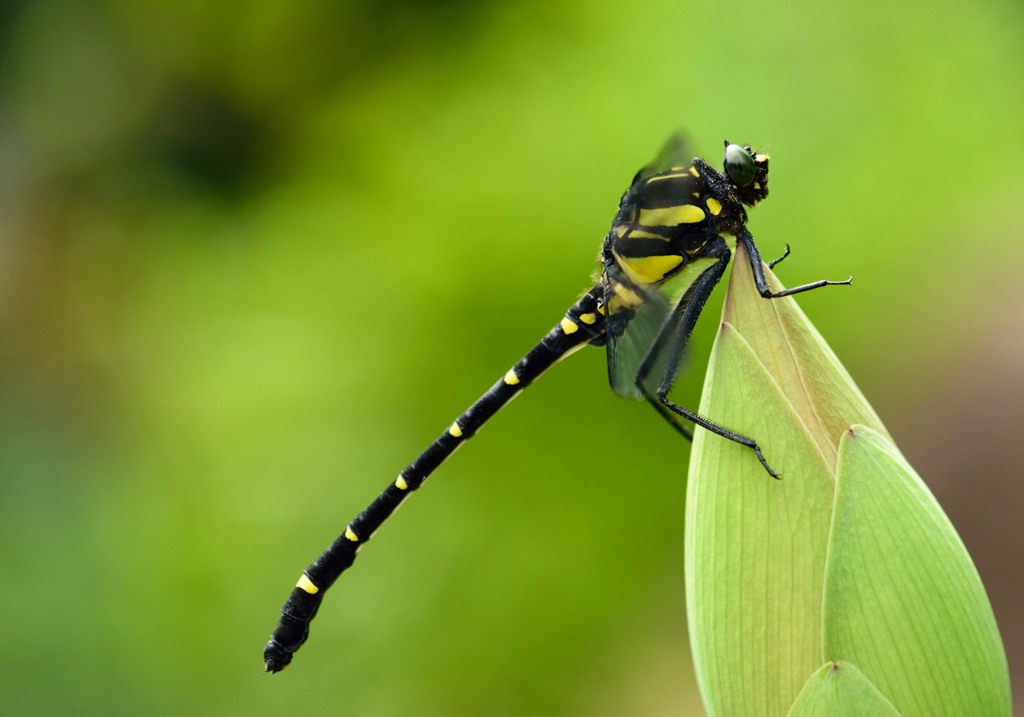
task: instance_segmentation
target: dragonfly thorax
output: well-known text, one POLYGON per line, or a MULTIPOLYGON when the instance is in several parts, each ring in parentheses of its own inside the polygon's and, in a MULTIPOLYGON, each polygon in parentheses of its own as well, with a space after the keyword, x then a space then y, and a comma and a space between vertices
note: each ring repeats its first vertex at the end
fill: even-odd
POLYGON ((741 201, 726 178, 699 159, 691 165, 673 167, 651 175, 640 174, 623 196, 605 243, 603 257, 606 271, 613 262, 630 283, 641 286, 662 283, 704 252, 707 244, 718 236, 720 228, 729 227, 746 220, 741 201))

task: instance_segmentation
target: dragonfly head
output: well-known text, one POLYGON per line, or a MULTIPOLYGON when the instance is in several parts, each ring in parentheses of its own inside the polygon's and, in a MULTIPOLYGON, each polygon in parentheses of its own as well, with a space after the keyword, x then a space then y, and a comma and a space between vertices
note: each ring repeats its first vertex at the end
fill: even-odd
POLYGON ((725 140, 724 168, 726 176, 731 183, 737 195, 744 204, 753 206, 766 197, 768 193, 767 183, 769 164, 769 155, 753 152, 750 146, 741 146, 725 140))

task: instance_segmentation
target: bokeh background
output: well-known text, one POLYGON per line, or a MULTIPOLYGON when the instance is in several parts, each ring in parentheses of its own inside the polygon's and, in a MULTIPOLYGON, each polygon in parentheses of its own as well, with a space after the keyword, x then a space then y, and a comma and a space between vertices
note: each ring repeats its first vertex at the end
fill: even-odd
MULTIPOLYGON (((801 300, 959 528, 990 592, 1019 690, 1024 661, 1024 532, 1024 418, 1024 10, 1017 0, 961 2, 689 2, 306 0, 235 2, 4 2, 0 25, 0 615, 0 692, 4 714, 279 714, 294 710, 355 715, 701 715, 689 659, 683 603, 682 522, 688 447, 648 409, 610 394, 601 350, 588 349, 556 367, 449 462, 381 533, 328 597, 308 644, 281 676, 262 674, 261 650, 284 599, 303 568, 392 477, 556 322, 589 282, 595 256, 621 191, 677 126, 717 165, 724 136, 772 153, 771 198, 752 213, 751 226, 766 257, 794 247, 778 275, 789 284, 854 275, 854 287, 806 294, 801 300)), ((719 303, 702 325, 681 400, 694 407, 719 303)))

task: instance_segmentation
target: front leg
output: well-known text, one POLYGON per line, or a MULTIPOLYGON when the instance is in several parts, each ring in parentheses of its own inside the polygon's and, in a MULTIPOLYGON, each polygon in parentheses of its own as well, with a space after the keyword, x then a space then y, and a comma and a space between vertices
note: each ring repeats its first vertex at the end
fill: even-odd
MULTIPOLYGON (((835 285, 851 285, 852 277, 842 281, 821 280, 776 292, 772 292, 767 282, 761 257, 753 237, 745 227, 741 227, 736 241, 742 243, 747 253, 757 290, 762 297, 768 299, 783 297, 826 286, 835 285)), ((789 254, 788 247, 786 253, 772 264, 776 263, 789 254)))

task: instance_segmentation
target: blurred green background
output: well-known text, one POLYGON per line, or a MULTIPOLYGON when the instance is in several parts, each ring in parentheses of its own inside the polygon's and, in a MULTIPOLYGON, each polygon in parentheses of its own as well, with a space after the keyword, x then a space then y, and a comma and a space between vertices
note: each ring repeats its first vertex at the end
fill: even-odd
MULTIPOLYGON (((685 126, 699 151, 718 164, 724 136, 772 153, 772 197, 751 214, 751 227, 766 257, 794 247, 778 274, 789 284, 854 275, 854 287, 807 294, 800 299, 958 526, 989 589, 1017 680, 1024 665, 1021 409, 1024 405, 1024 175, 1024 10, 1016 0, 906 4, 887 2, 437 2, 300 0, 245 2, 5 2, 0 13, 0 500, 2 711, 8 714, 280 714, 287 709, 360 715, 700 715, 689 659, 683 605, 682 520, 688 447, 645 406, 616 399, 607 387, 603 351, 590 348, 559 365, 453 458, 381 533, 327 599, 309 643, 279 677, 262 674, 261 649, 299 572, 394 475, 555 323, 589 282, 594 259, 620 193, 673 129, 685 126)), ((719 304, 703 322, 681 402, 694 407, 719 304)))

